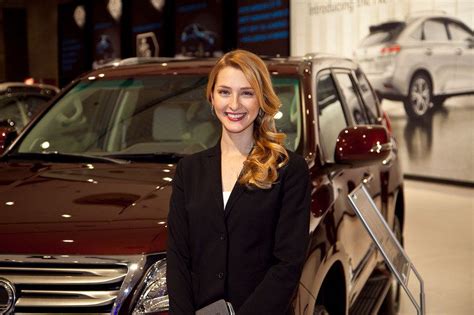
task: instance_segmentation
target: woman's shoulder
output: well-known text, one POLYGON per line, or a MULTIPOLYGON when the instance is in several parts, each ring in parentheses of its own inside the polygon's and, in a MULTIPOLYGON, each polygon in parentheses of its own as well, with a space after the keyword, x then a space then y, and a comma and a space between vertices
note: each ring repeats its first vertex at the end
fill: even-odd
POLYGON ((308 170, 308 166, 305 159, 301 155, 290 150, 286 149, 286 150, 288 154, 288 162, 285 166, 284 168, 292 171, 296 171, 297 170, 306 172, 308 170))
POLYGON ((198 163, 202 162, 205 158, 207 158, 216 154, 216 147, 212 147, 207 149, 187 155, 180 160, 179 163, 183 167, 195 165, 198 163))

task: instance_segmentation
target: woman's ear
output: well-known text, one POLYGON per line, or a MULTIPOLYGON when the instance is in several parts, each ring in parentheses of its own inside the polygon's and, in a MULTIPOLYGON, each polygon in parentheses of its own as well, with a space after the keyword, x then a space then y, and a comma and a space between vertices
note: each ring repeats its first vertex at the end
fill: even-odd
POLYGON ((209 101, 211 104, 212 105, 213 105, 214 99, 213 92, 215 91, 212 91, 210 96, 209 101))

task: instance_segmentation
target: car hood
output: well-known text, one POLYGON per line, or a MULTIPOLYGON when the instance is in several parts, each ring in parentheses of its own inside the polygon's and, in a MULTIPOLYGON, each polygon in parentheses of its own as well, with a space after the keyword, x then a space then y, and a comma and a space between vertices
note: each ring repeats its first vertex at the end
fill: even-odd
POLYGON ((100 163, 79 165, 67 164, 17 163, 11 164, 1 163, 0 171, 0 254, 14 254, 125 255, 160 252, 166 250, 166 237, 168 208, 171 191, 171 183, 175 168, 175 164, 135 164, 121 165, 100 163))

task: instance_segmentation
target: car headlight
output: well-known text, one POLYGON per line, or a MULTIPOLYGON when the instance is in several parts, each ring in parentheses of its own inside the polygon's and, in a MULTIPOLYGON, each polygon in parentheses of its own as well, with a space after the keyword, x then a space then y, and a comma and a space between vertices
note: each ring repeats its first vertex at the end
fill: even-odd
POLYGON ((142 285, 143 289, 133 311, 133 315, 144 314, 153 312, 168 311, 169 307, 169 301, 166 282, 166 257, 153 264, 148 270, 144 278, 142 285))

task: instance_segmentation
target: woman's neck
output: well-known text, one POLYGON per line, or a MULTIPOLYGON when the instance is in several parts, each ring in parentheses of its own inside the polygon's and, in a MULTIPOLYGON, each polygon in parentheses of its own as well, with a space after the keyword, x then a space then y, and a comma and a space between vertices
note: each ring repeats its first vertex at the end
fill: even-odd
POLYGON ((229 155, 239 154, 247 156, 253 147, 254 141, 252 133, 233 134, 229 134, 225 129, 222 133, 221 144, 221 152, 226 155, 231 154, 229 155))

